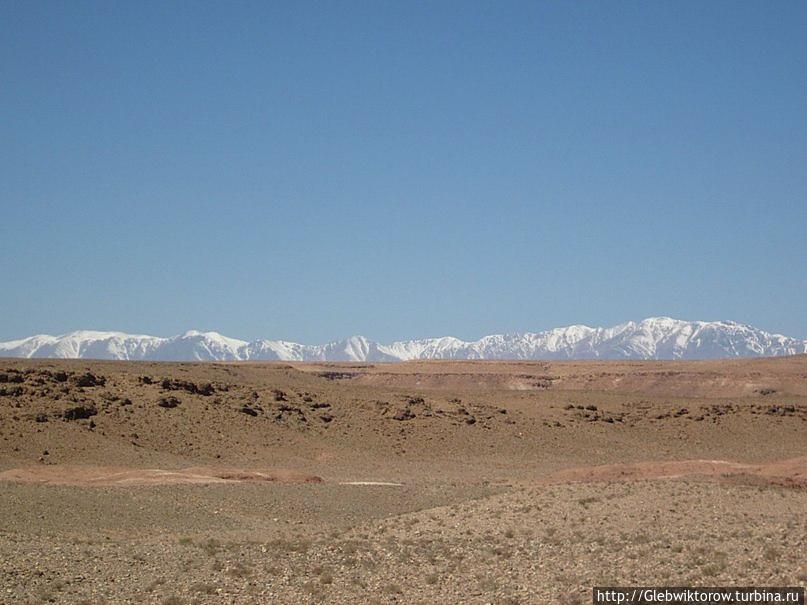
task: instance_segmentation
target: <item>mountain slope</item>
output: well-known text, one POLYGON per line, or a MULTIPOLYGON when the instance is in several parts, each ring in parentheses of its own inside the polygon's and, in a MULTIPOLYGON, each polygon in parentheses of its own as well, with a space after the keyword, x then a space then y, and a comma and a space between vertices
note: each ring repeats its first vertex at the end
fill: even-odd
POLYGON ((770 333, 732 321, 691 322, 662 317, 601 328, 576 325, 535 333, 492 335, 470 342, 451 337, 401 341, 385 345, 357 336, 323 345, 307 345, 284 341, 258 340, 250 342, 229 338, 215 332, 191 332, 168 338, 112 332, 80 331, 58 336, 41 335, 0 343, 0 357, 117 359, 125 360, 223 361, 246 360, 328 361, 366 361, 375 362, 426 359, 702 359, 789 355, 807 352, 807 341, 770 333))

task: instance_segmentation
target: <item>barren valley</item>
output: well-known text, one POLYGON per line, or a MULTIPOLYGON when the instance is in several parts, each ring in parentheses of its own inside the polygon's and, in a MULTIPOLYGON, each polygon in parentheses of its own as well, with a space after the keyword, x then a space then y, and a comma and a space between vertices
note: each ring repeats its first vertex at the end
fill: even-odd
POLYGON ((0 603, 353 603, 589 603, 594 585, 805 585, 807 569, 807 355, 776 358, 716 361, 556 362, 418 361, 394 364, 263 362, 172 363, 0 359, 0 603))

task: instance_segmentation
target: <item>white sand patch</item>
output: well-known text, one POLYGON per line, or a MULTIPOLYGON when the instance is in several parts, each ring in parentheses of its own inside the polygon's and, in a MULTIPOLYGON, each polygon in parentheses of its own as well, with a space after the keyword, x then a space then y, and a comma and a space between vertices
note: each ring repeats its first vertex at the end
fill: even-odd
POLYGON ((372 481, 351 481, 349 482, 340 482, 339 485, 367 486, 390 486, 399 487, 405 485, 401 483, 392 482, 372 481))

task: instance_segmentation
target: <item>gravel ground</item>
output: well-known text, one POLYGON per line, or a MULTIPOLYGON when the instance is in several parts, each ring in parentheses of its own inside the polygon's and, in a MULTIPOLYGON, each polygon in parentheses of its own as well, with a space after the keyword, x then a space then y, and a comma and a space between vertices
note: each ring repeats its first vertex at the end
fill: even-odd
POLYGON ((720 362, 429 363, 385 365, 196 364, 2 360, 0 374, 0 605, 59 603, 109 604, 442 603, 588 604, 594 585, 803 585, 807 580, 807 394, 807 355, 787 359, 720 362), (141 481, 127 486, 108 480, 112 476, 141 481), (201 474, 212 482, 182 483, 201 474))
MULTIPOLYGON (((407 496, 395 487, 296 486, 249 486, 259 492, 246 499, 237 489, 205 495, 206 502, 219 501, 220 507, 183 508, 191 496, 184 485, 161 489, 159 494, 141 493, 130 505, 121 502, 130 494, 85 490, 78 511, 65 496, 61 519, 47 518, 36 533, 25 526, 34 521, 23 518, 15 530, 7 521, 0 535, 3 603, 354 603, 358 598, 373 603, 588 603, 592 585, 803 585, 807 579, 807 491, 687 479, 558 485, 512 488, 489 495, 459 491, 441 495, 451 502, 401 514, 407 496), (227 513, 265 499, 277 503, 329 501, 328 512, 310 506, 304 514, 293 505, 269 524, 262 521, 275 505, 249 516, 227 513), (145 512, 140 505, 148 501, 160 509, 145 512), (166 512, 173 491, 177 509, 166 512), (360 508, 352 491, 361 491, 360 508)), ((25 486, 17 495, 21 508, 31 489, 54 489, 25 486)))

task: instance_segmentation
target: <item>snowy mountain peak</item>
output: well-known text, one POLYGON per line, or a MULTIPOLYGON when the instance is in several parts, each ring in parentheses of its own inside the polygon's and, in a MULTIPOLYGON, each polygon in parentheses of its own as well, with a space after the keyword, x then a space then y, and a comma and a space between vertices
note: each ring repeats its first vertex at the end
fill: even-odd
POLYGON ((747 325, 731 321, 685 321, 667 317, 650 317, 637 322, 632 321, 606 328, 572 325, 541 332, 491 335, 469 342, 451 336, 380 344, 358 335, 323 345, 306 345, 285 341, 259 340, 249 342, 224 336, 216 332, 187 331, 183 334, 167 338, 118 332, 78 331, 58 336, 40 335, 0 343, 0 357, 200 361, 251 360, 324 361, 363 361, 376 362, 427 359, 686 359, 773 356, 807 353, 807 341, 769 333, 747 325))

